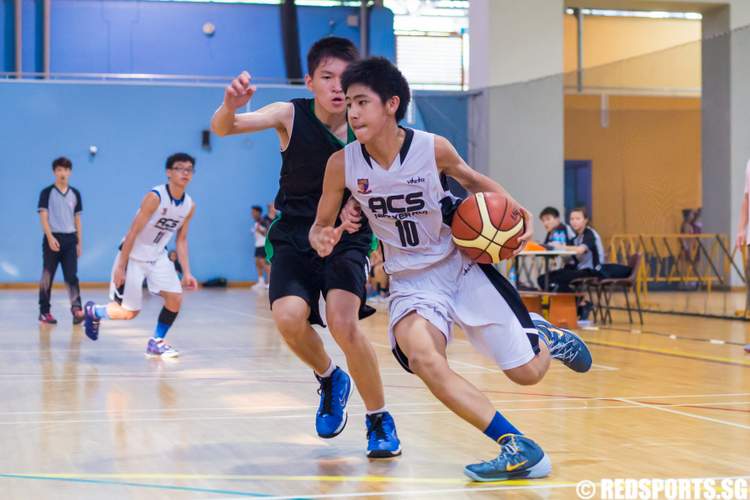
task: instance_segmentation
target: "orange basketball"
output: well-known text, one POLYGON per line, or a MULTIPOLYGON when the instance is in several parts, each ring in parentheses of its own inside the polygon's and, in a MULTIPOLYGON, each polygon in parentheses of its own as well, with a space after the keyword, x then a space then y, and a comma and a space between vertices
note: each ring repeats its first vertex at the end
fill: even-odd
POLYGON ((524 222, 520 208, 512 201, 499 193, 478 193, 463 201, 459 206, 454 215, 452 226, 453 241, 467 256, 479 263, 496 263, 511 257, 513 252, 520 247, 519 237, 525 232, 524 222))

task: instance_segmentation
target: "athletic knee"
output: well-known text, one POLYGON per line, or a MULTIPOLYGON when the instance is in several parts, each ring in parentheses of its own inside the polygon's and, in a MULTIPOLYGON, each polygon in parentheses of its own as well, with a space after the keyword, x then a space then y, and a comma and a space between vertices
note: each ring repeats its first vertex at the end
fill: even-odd
POLYGON ((450 369, 446 359, 437 352, 418 352, 409 354, 409 366, 411 370, 421 378, 426 379, 431 379, 450 369))
POLYGON ((540 382, 544 376, 544 372, 531 365, 526 365, 521 367, 504 371, 510 380, 517 384, 526 386, 530 385, 534 385, 540 382))
POLYGON ((292 338, 305 332, 307 328, 307 318, 302 311, 298 311, 292 308, 282 307, 274 307, 272 310, 272 316, 277 327, 285 338, 292 338))
POLYGON ((346 314, 334 313, 327 317, 328 326, 331 333, 339 345, 349 345, 357 341, 361 334, 360 333, 357 327, 357 319, 354 314, 346 314))

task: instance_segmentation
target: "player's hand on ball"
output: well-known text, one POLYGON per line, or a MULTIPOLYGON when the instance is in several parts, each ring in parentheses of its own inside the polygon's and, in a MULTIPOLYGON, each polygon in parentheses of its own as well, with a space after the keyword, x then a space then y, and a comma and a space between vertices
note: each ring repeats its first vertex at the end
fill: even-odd
POLYGON ((198 282, 195 277, 190 274, 185 274, 182 279, 182 283, 185 288, 193 290, 198 288, 198 282))
POLYGON ((361 219, 362 217, 361 208, 354 198, 349 198, 349 199, 341 210, 339 217, 343 225, 347 225, 347 232, 352 233, 358 231, 361 227, 361 219))
POLYGON ((533 237, 534 230, 533 225, 533 217, 531 213, 523 207, 519 206, 522 216, 524 220, 524 233, 518 238, 520 243, 519 247, 513 252, 513 256, 515 256, 522 252, 525 248, 527 244, 533 237))
POLYGON ((225 89, 224 102, 225 107, 235 110, 246 105, 255 93, 256 87, 250 84, 251 77, 247 71, 243 71, 240 75, 233 80, 225 89))
POLYGON ((126 271, 126 267, 118 264, 119 265, 115 268, 113 280, 116 287, 120 287, 124 285, 125 281, 126 271))

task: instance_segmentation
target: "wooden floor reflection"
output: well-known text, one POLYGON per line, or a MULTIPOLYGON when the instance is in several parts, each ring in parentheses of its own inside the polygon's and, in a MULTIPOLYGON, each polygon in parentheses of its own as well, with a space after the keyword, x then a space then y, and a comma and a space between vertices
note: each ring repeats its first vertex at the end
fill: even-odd
MULTIPOLYGON (((572 498, 578 481, 618 478, 747 476, 750 472, 750 359, 741 348, 748 339, 748 325, 743 322, 647 314, 645 327, 631 328, 617 312, 613 328, 580 331, 590 343, 596 364, 590 373, 580 376, 555 363, 542 383, 531 387, 514 386, 493 364, 476 353, 460 333, 448 352, 454 368, 484 391, 519 428, 540 443, 553 460, 553 475, 543 480, 484 485, 472 485, 461 475, 464 464, 493 457, 497 447, 438 403, 417 378, 404 372, 391 356, 386 335, 386 315, 381 312, 362 323, 379 356, 389 407, 396 419, 404 450, 403 457, 387 461, 369 461, 365 456, 364 409, 356 392, 353 396, 348 427, 336 440, 322 440, 315 436, 316 384, 311 372, 284 347, 271 321, 265 294, 242 290, 195 292, 187 295, 183 310, 168 338, 183 355, 174 363, 145 359, 143 352, 161 304, 151 297, 140 316, 130 323, 104 323, 99 342, 91 342, 70 321, 60 292, 53 307, 61 324, 50 328, 36 324, 36 294, 31 291, 0 291, 0 386, 3 396, 0 406, 0 497, 18 499, 192 499, 250 497, 291 498, 494 498, 504 491, 526 498, 572 498)), ((325 342, 338 363, 344 364, 343 356, 324 331, 325 342)), ((86 299, 104 300, 104 290, 89 290, 86 299)))

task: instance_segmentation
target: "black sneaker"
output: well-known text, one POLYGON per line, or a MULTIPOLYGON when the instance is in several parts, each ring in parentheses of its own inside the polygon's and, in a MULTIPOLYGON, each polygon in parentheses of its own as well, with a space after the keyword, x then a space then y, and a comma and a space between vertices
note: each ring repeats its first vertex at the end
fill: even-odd
POLYGON ((84 322, 85 318, 85 315, 82 309, 74 309, 72 312, 73 316, 72 323, 74 325, 79 325, 84 322))

